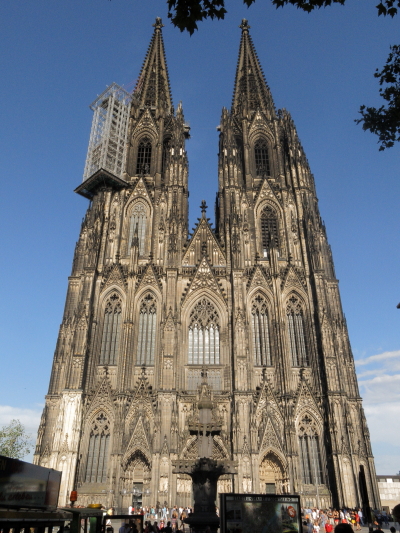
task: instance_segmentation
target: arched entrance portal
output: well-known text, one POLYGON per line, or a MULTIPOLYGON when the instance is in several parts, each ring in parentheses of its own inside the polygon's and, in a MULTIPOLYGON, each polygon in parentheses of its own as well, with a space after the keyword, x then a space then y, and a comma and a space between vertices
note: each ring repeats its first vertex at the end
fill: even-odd
POLYGON ((260 486, 260 492, 264 494, 281 494, 286 492, 287 480, 286 472, 282 462, 278 455, 271 451, 269 451, 264 456, 260 464, 259 474, 260 486))
POLYGON ((136 450, 130 457, 123 466, 124 470, 121 477, 121 512, 126 513, 130 506, 136 507, 140 507, 145 505, 149 505, 147 493, 149 493, 149 487, 151 476, 151 466, 148 458, 142 451, 136 450))

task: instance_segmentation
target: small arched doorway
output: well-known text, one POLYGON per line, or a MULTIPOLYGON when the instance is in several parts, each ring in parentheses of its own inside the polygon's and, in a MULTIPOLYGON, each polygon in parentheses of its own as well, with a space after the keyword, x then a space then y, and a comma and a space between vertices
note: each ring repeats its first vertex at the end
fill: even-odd
POLYGON ((260 488, 260 492, 264 494, 282 494, 284 491, 284 483, 287 478, 284 465, 278 455, 272 451, 268 451, 264 456, 260 464, 259 472, 260 488))
POLYGON ((122 512, 125 514, 130 506, 136 507, 140 507, 143 505, 148 505, 149 502, 146 501, 146 493, 149 489, 149 484, 151 476, 151 467, 148 457, 140 450, 136 450, 130 457, 124 466, 123 464, 124 470, 121 477, 121 501, 122 512))

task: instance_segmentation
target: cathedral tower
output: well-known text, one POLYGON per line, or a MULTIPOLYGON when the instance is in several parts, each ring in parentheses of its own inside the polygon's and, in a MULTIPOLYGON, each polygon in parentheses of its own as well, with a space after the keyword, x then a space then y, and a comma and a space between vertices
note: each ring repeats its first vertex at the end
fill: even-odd
POLYGON ((76 191, 90 200, 76 247, 63 318, 59 334, 48 393, 38 435, 34 462, 63 471, 60 504, 67 503, 69 491, 77 489, 80 503, 100 502, 126 511, 128 505, 191 504, 191 480, 183 474, 173 474, 172 460, 197 458, 197 437, 189 433, 190 420, 196 415, 200 384, 205 374, 212 393, 214 415, 221 421, 222 433, 214 437, 212 457, 238 460, 238 473, 220 478, 219 492, 300 493, 308 505, 360 505, 359 472, 364 470, 371 504, 379 505, 373 458, 329 244, 319 212, 313 177, 289 112, 276 110, 245 21, 240 25, 242 33, 231 109, 221 113, 215 231, 210 225, 205 204, 192 236, 188 232, 188 166, 184 142, 190 137, 181 106, 173 107, 163 43, 161 22, 158 18, 137 84, 132 96, 114 83, 92 105, 94 115, 84 179, 76 191))

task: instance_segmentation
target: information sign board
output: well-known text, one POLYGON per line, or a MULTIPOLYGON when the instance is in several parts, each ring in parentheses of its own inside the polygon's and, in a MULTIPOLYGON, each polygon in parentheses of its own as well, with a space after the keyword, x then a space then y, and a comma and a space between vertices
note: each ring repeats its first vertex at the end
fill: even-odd
POLYGON ((300 498, 296 495, 244 494, 220 494, 220 503, 221 533, 302 533, 300 506, 300 498))
POLYGON ((0 507, 11 508, 25 508, 44 509, 51 510, 57 507, 62 472, 50 469, 24 462, 16 459, 0 456, 0 507))

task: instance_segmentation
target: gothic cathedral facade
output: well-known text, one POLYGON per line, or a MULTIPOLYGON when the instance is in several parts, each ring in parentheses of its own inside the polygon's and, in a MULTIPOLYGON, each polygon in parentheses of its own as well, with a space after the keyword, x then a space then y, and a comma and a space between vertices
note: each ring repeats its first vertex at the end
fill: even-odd
POLYGON ((34 463, 63 471, 60 504, 68 503, 70 490, 78 490, 78 504, 101 503, 125 510, 133 504, 191 504, 191 478, 173 473, 173 460, 197 458, 197 437, 189 434, 187 421, 196 414, 199 385, 204 374, 211 389, 215 415, 222 420, 222 434, 213 438, 213 458, 238 461, 238 473, 220 478, 218 492, 300 493, 308 504, 353 506, 361 504, 360 469, 364 471, 371 505, 379 505, 374 463, 330 249, 319 212, 314 181, 291 116, 284 110, 276 111, 249 33, 247 21, 243 21, 231 111, 224 108, 219 128, 218 187, 215 228, 208 221, 205 203, 192 235, 188 230, 188 164, 184 141, 190 136, 181 106, 173 108, 162 35, 162 22, 158 18, 135 91, 129 95, 115 85, 97 101, 84 180, 76 191, 90 200, 77 242, 46 402, 38 433, 34 463))

